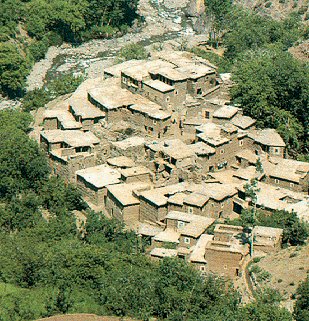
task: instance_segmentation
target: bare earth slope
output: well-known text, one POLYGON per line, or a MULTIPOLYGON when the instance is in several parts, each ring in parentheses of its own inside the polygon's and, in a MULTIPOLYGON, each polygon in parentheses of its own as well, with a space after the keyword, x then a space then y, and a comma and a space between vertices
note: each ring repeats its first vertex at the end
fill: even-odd
POLYGON ((121 321, 134 321, 133 319, 127 318, 123 318, 104 316, 99 316, 92 314, 68 314, 66 315, 60 315, 42 319, 36 320, 39 321, 121 321))

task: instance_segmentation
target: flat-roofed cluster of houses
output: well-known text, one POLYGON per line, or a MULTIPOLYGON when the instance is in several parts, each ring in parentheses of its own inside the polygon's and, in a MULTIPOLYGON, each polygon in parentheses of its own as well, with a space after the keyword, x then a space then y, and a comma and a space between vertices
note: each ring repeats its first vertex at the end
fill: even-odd
MULTIPOLYGON (((145 237, 150 239, 152 257, 180 256, 195 264, 203 271, 213 271, 231 276, 237 275, 249 250, 241 241, 242 228, 217 224, 212 235, 204 234, 214 222, 236 217, 243 209, 251 205, 244 193, 244 185, 254 178, 258 180, 257 207, 270 213, 276 210, 294 211, 304 220, 309 221, 308 187, 309 177, 309 164, 285 158, 285 143, 274 129, 255 129, 255 119, 244 116, 240 107, 229 104, 228 97, 229 82, 227 75, 220 77, 215 67, 207 61, 186 52, 160 52, 155 59, 129 61, 107 68, 104 72, 105 78, 88 79, 68 98, 45 111, 40 139, 42 145, 48 153, 53 173, 77 184, 89 205, 123 221, 129 226, 138 230, 145 237), (258 159, 263 169, 258 171, 256 166, 258 159)), ((280 242, 282 231, 269 228, 255 227, 256 245, 267 252, 276 248, 280 242)))

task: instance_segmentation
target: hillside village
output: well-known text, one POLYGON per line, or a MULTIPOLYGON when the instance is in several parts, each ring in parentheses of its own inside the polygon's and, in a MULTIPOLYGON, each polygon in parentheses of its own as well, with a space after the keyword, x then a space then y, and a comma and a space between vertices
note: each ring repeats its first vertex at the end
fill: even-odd
MULTIPOLYGON (((309 164, 291 159, 286 153, 284 141, 274 129, 259 129, 255 127, 256 120, 244 115, 241 106, 231 105, 229 91, 233 84, 229 74, 219 74, 216 67, 206 60, 184 51, 160 51, 153 54, 149 60, 131 60, 106 68, 103 77, 85 80, 72 95, 47 105, 39 127, 33 133, 48 154, 53 174, 61 176, 68 182, 75 183, 82 193, 90 208, 120 220, 148 241, 149 255, 155 259, 166 257, 180 257, 191 263, 202 272, 213 272, 233 278, 237 277, 249 256, 249 246, 243 239, 243 226, 226 225, 226 221, 238 217, 242 210, 252 206, 252 200, 246 196, 246 185, 257 179, 255 207, 269 214, 277 210, 294 211, 302 221, 309 221, 309 200, 308 196, 309 164)), ((266 253, 272 252, 280 247, 283 229, 254 226, 254 251, 266 253)))

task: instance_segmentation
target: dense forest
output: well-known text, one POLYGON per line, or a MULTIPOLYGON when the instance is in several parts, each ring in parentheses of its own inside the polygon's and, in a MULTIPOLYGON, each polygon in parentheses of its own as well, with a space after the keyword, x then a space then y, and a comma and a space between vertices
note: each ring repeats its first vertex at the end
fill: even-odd
POLYGON ((116 0, 112 1, 106 0, 57 0, 53 1, 43 0, 0 0, 0 92, 11 97, 21 97, 24 93, 26 76, 28 75, 34 62, 43 58, 49 46, 54 45, 59 45, 64 41, 76 44, 90 39, 110 37, 118 32, 121 33, 125 32, 132 23, 136 17, 137 0, 116 0))

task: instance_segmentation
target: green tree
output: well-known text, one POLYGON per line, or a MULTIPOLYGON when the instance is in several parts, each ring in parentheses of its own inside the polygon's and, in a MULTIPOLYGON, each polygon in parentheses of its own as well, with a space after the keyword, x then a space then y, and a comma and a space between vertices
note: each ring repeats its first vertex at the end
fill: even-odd
POLYGON ((218 44, 218 39, 220 36, 220 32, 227 26, 226 19, 232 8, 232 1, 230 0, 224 0, 220 1, 212 0, 205 0, 206 12, 206 14, 210 17, 211 25, 210 40, 217 48, 218 44))
POLYGON ((120 51, 118 55, 118 58, 119 62, 127 60, 138 59, 145 59, 149 56, 148 55, 145 49, 142 45, 132 43, 123 47, 120 51))
POLYGON ((281 50, 277 47, 272 47, 266 50, 250 51, 243 55, 242 59, 236 62, 233 71, 233 78, 236 84, 233 88, 231 92, 234 102, 241 104, 245 113, 257 119, 257 125, 260 127, 269 127, 276 128, 283 136, 290 150, 294 153, 299 150, 306 141, 306 137, 304 129, 308 123, 308 117, 309 113, 308 106, 309 79, 306 67, 296 60, 288 53, 281 50))
MULTIPOLYGON (((18 112, 0 112, 0 147, 1 151, 0 156, 0 197, 12 197, 27 189, 37 190, 42 182, 47 179, 49 172, 49 168, 45 156, 35 141, 29 138, 25 132, 29 128, 20 129, 19 126, 13 126, 17 122, 14 119, 14 115, 18 115, 18 112), (12 123, 6 126, 11 118, 12 123)), ((24 121, 29 120, 24 118, 24 121)))
POLYGON ((297 298, 294 309, 294 313, 293 315, 296 321, 308 321, 309 319, 309 277, 307 276, 306 280, 301 283, 298 288, 296 292, 296 298, 297 298))
POLYGON ((0 89, 2 93, 6 94, 11 97, 16 97, 17 95, 21 95, 25 86, 26 77, 29 71, 29 65, 27 60, 22 54, 20 49, 15 45, 11 43, 0 43, 0 89))

